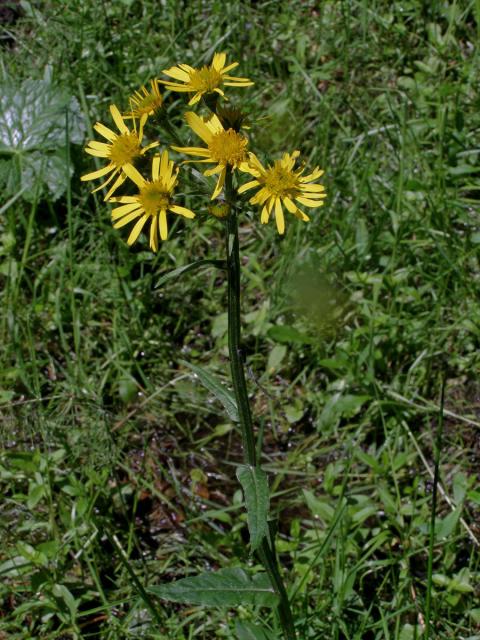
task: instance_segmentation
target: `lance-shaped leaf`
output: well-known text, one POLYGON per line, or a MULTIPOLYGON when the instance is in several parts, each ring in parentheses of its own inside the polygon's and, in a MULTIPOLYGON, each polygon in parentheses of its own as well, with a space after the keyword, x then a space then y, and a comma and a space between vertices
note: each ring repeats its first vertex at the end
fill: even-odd
POLYGON ((278 597, 274 590, 266 573, 258 573, 252 576, 239 567, 231 569, 224 569, 178 580, 167 584, 149 587, 149 592, 163 599, 176 602, 202 605, 223 606, 254 605, 272 607, 276 606, 278 602, 278 597))
POLYGON ((238 408, 233 394, 229 389, 219 382, 217 378, 207 370, 192 364, 185 361, 180 361, 186 366, 191 369, 192 372, 195 373, 199 380, 223 405, 230 419, 235 422, 239 422, 238 408))
POLYGON ((239 640, 277 640, 277 637, 271 632, 259 626, 246 621, 236 621, 235 626, 236 633, 239 640))
POLYGON ((202 259, 177 268, 170 271, 163 275, 157 283, 155 287, 159 287, 171 280, 176 280, 184 274, 203 267, 211 266, 222 269, 226 267, 225 261, 214 259, 202 259))
POLYGON ((243 489, 247 511, 247 517, 252 551, 256 550, 260 545, 268 530, 269 491, 267 474, 259 467, 243 465, 237 468, 236 475, 243 489))

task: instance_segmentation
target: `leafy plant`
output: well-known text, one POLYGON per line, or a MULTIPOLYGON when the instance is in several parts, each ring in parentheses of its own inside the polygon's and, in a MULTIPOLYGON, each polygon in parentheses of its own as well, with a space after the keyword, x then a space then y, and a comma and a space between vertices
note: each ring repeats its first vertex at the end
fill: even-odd
POLYGON ((29 201, 37 200, 47 195, 53 200, 58 199, 66 190, 74 169, 67 156, 71 144, 80 144, 84 141, 85 127, 78 101, 53 81, 52 69, 47 66, 42 80, 27 79, 20 83, 16 82, 14 78, 7 76, 0 82, 0 184, 6 196, 20 196, 29 201))

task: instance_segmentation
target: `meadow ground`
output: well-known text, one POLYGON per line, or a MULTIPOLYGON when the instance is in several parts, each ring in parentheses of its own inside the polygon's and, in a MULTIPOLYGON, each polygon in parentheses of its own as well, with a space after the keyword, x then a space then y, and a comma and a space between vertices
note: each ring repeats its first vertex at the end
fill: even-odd
MULTIPOLYGON (((328 199, 307 225, 291 218, 284 238, 247 208, 241 223, 244 346, 256 423, 264 438, 262 462, 270 477, 273 515, 278 518, 279 552, 301 640, 411 640, 426 636, 442 639, 480 639, 480 496, 479 267, 480 131, 479 68, 480 2, 472 1, 217 2, 56 0, 39 3, 26 1, 2 7, 0 125, 0 418, 1 448, 0 639, 206 639, 239 637, 235 622, 261 619, 277 638, 274 619, 267 610, 221 610, 156 602, 155 621, 131 575, 147 586, 206 570, 248 564, 246 521, 234 467, 241 457, 237 433, 220 406, 197 382, 183 361, 207 367, 228 382, 224 276, 205 268, 157 288, 161 274, 199 258, 223 258, 222 224, 207 212, 207 189, 187 192, 185 201, 198 212, 196 224, 178 223, 156 255, 144 239, 129 250, 123 233, 111 228, 110 209, 79 177, 95 167, 82 150, 96 120, 106 122, 111 101, 125 108, 131 92, 177 62, 208 63, 214 51, 226 51, 256 86, 228 94, 249 113, 251 143, 263 159, 300 148, 310 165, 324 167, 328 199), (15 130, 42 141, 16 149, 15 130), (54 113, 58 125, 48 140, 41 138, 54 113)), ((171 93, 165 107, 171 112, 183 98, 171 93)))

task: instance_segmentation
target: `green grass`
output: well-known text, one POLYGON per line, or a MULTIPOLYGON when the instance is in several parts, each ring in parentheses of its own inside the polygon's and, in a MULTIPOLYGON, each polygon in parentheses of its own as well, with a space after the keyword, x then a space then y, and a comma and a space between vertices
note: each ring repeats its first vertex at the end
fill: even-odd
MULTIPOLYGON (((408 640, 425 636, 425 611, 431 590, 430 638, 480 639, 479 578, 479 334, 479 113, 478 109, 480 8, 479 2, 204 2, 72 2, 24 3, 23 16, 2 30, 2 74, 16 82, 41 77, 49 64, 55 81, 80 101, 87 131, 97 119, 107 123, 110 102, 125 106, 130 92, 175 62, 206 63, 214 50, 224 50, 256 84, 250 91, 231 93, 251 114, 251 145, 264 160, 299 147, 311 166, 323 166, 329 198, 308 225, 289 219, 285 238, 278 237, 273 224, 260 226, 257 211, 246 211, 239 236, 244 259, 244 339, 256 423, 264 430, 263 467, 268 470, 280 535, 278 549, 302 640, 408 640), (429 554, 435 446, 444 378, 445 406, 433 551, 429 554)), ((210 569, 252 563, 245 551, 247 528, 234 466, 241 458, 239 439, 221 408, 195 381, 182 360, 209 367, 228 380, 224 278, 208 269, 156 288, 161 273, 199 258, 223 258, 222 227, 208 214, 202 186, 186 195, 198 219, 177 227, 155 257, 144 241, 128 249, 124 234, 111 228, 109 209, 78 177, 93 167, 79 145, 71 145, 71 188, 58 200, 42 197, 0 202, 0 406, 1 452, 0 637, 24 639, 235 638, 236 618, 275 624, 266 612, 209 610, 155 602, 161 626, 142 600, 119 553, 120 546, 142 585, 150 585, 210 569)))

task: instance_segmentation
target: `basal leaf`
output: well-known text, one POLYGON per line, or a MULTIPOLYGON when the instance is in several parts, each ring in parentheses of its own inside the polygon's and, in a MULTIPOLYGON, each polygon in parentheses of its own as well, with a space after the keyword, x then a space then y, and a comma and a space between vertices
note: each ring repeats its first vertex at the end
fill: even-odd
POLYGON ((238 410, 236 402, 232 392, 221 383, 217 379, 212 373, 202 368, 187 362, 188 361, 181 361, 184 365, 191 369, 192 372, 195 373, 199 380, 223 405, 230 419, 235 422, 239 422, 238 410))
POLYGON ((52 82, 51 73, 46 73, 44 79, 34 80, 26 80, 19 84, 11 78, 5 79, 0 85, 0 188, 7 197, 17 193, 21 190, 23 198, 31 201, 42 196, 47 191, 52 198, 56 199, 64 193, 73 170, 71 168, 67 174, 65 148, 69 143, 81 144, 85 136, 85 128, 78 101, 66 91, 52 82))
POLYGON ((258 549, 268 529, 269 491, 267 474, 259 467, 255 467, 243 465, 237 468, 236 475, 243 489, 247 511, 248 526, 250 535, 250 541, 252 550, 258 549))
POLYGON ((68 139, 71 143, 79 144, 84 141, 85 129, 78 101, 51 81, 49 76, 39 80, 26 80, 20 84, 15 83, 13 79, 8 79, 0 84, 0 153, 17 153, 36 150, 56 150, 65 144, 67 138, 66 131, 66 116, 67 110, 69 126, 68 139))
POLYGON ((176 602, 202 605, 221 606, 255 605, 272 607, 277 604, 278 598, 266 573, 259 573, 252 576, 239 567, 231 569, 224 569, 178 580, 173 582, 148 588, 149 592, 163 599, 176 602))

